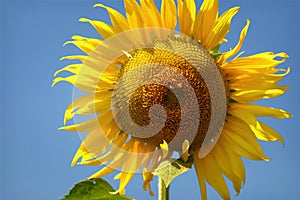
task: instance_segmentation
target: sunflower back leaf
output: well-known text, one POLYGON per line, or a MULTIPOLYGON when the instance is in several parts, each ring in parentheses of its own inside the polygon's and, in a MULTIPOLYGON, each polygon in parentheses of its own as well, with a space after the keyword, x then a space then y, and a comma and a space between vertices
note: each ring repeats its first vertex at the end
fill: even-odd
POLYGON ((118 194, 113 194, 114 190, 112 186, 107 182, 103 179, 99 178, 95 178, 93 179, 85 180, 78 183, 74 185, 74 186, 65 197, 60 200, 113 200, 133 200, 133 199, 126 196, 122 196, 118 194))

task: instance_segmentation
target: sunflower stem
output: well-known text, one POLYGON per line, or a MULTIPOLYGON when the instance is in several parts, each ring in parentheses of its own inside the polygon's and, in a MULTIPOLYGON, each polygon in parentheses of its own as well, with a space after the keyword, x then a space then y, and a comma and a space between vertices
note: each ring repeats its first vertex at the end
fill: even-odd
POLYGON ((169 187, 171 186, 166 187, 166 186, 163 180, 159 177, 158 180, 158 200, 169 200, 169 187))

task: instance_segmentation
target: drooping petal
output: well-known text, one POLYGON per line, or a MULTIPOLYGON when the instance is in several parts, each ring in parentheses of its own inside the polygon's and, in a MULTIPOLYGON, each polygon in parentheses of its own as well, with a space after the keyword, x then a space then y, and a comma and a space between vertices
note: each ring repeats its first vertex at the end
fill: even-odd
POLYGON ((154 175, 153 177, 153 174, 145 169, 144 169, 142 174, 144 182, 143 185, 143 189, 148 191, 151 196, 154 196, 154 194, 152 190, 151 189, 150 183, 153 179, 154 175))
POLYGON ((198 156, 195 156, 194 161, 195 170, 197 175, 198 180, 200 188, 201 198, 203 200, 207 200, 207 195, 206 186, 203 170, 203 165, 201 159, 198 158, 198 156))
POLYGON ((199 161, 197 161, 195 160, 199 159, 197 155, 194 156, 195 167, 197 167, 201 166, 200 170, 202 171, 204 179, 218 192, 223 199, 230 199, 230 194, 227 186, 223 176, 222 174, 222 170, 212 155, 213 154, 208 154, 208 155, 199 161))
POLYGON ((278 140, 279 141, 284 145, 284 140, 282 136, 276 131, 272 128, 265 124, 261 122, 258 122, 259 127, 260 128, 255 130, 257 131, 253 131, 256 133, 256 137, 261 140, 268 141, 274 141, 278 140))
POLYGON ((250 22, 248 19, 247 22, 245 26, 242 30, 240 34, 240 38, 239 41, 235 47, 231 50, 222 54, 219 59, 218 62, 220 64, 224 63, 225 61, 233 56, 239 52, 242 46, 246 36, 250 23, 250 22))
POLYGON ((218 141, 218 144, 216 145, 211 153, 214 158, 216 161, 216 162, 222 170, 225 176, 229 178, 232 182, 237 193, 239 193, 240 190, 242 186, 243 180, 240 179, 233 170, 232 162, 230 162, 231 157, 230 159, 231 154, 227 154, 227 152, 223 149, 228 148, 227 146, 223 146, 221 142, 218 141))
POLYGON ((243 129, 246 132, 252 131, 258 139, 266 141, 274 141, 278 140, 283 143, 284 143, 282 136, 270 127, 261 122, 258 121, 255 116, 252 112, 244 108, 243 105, 237 105, 239 104, 235 105, 234 105, 231 111, 231 113, 235 113, 235 115, 240 119, 235 119, 235 121, 239 123, 236 124, 243 129))
MULTIPOLYGON (((238 123, 234 123, 238 120, 231 120, 231 123, 226 126, 223 130, 224 140, 224 145, 230 145, 236 153, 241 155, 249 159, 256 160, 264 160, 268 161, 269 159, 264 154, 261 148, 261 147, 257 141, 255 136, 253 132, 245 130, 240 127, 239 127, 238 123)), ((240 117, 240 115, 235 114, 237 113, 231 113, 235 116, 240 117)))

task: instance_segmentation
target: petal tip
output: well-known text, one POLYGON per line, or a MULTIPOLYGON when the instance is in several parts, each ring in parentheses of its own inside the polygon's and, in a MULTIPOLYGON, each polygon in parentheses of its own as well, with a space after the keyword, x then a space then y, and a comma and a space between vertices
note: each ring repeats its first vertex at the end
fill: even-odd
POLYGON ((103 4, 99 3, 96 4, 95 5, 94 3, 93 8, 99 7, 103 7, 104 9, 105 6, 103 4))

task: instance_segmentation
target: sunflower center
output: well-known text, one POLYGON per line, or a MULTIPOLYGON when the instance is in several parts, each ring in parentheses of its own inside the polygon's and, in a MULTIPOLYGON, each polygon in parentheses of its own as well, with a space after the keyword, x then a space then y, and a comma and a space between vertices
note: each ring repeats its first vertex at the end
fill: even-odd
MULTIPOLYGON (((201 114, 198 116, 199 124, 197 128, 197 132, 190 142, 192 148, 196 148, 201 147, 209 127, 211 119, 211 97, 207 86, 203 78, 195 66, 194 66, 183 57, 175 52, 185 52, 185 55, 190 55, 192 60, 195 53, 200 55, 202 68, 215 67, 215 65, 210 67, 212 59, 204 48, 198 48, 193 45, 180 40, 179 38, 172 38, 167 41, 161 42, 156 42, 152 47, 139 49, 131 53, 131 56, 128 61, 121 69, 120 78, 124 76, 127 72, 131 72, 126 78, 125 88, 129 88, 133 87, 133 82, 137 80, 137 77, 149 76, 149 72, 146 73, 142 70, 138 70, 139 66, 146 66, 149 68, 159 65, 172 70, 176 71, 177 75, 168 71, 160 70, 156 71, 154 76, 150 78, 156 81, 156 83, 149 83, 142 85, 135 89, 128 99, 128 110, 132 121, 140 126, 147 126, 151 121, 150 113, 151 109, 154 105, 159 105, 164 108, 164 112, 156 112, 155 115, 158 120, 162 120, 165 112, 166 118, 164 125, 161 130, 151 137, 139 137, 140 142, 149 143, 158 146, 165 140, 169 144, 178 133, 180 126, 193 126, 189 123, 181 124, 182 117, 189 118, 194 117, 191 113, 182 113, 182 110, 192 109, 190 103, 187 99, 184 103, 180 103, 176 95, 181 93, 186 87, 184 86, 188 83, 193 90, 194 95, 189 95, 184 99, 196 98, 198 108, 201 114), (184 77, 185 83, 178 76, 184 77), (158 85, 157 82, 162 83, 158 85)), ((182 139, 185 139, 189 133, 182 134, 182 139)), ((125 90, 122 92, 127 95, 125 90)), ((128 119, 121 119, 126 121, 128 119)), ((119 101, 122 99, 119 97, 119 101)), ((136 136, 131 136, 136 138, 136 136)))

